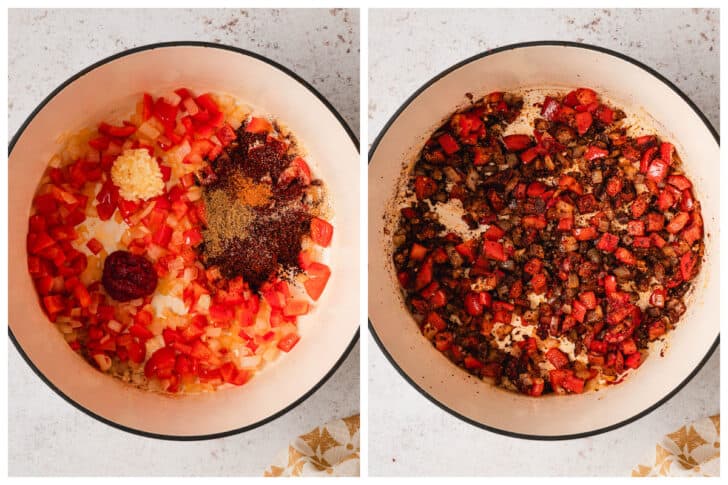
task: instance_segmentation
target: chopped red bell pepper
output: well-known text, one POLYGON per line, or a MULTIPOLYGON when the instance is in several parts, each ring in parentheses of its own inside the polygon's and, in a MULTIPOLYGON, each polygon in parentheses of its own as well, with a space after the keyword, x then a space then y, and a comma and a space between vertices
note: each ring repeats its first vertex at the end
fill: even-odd
POLYGON ((644 221, 640 220, 632 220, 627 223, 627 230, 629 235, 636 236, 643 236, 645 233, 645 225, 644 221))
POLYGON ((301 337, 296 333, 291 333, 281 338, 277 344, 277 347, 281 350, 285 352, 290 352, 293 347, 297 344, 301 337))
POLYGON ((557 99, 547 96, 546 96, 541 109, 541 114, 545 119, 549 121, 553 121, 560 110, 561 106, 557 99))
POLYGON ((690 219, 690 214, 686 212, 679 212, 670 220, 666 227, 667 231, 672 234, 676 234, 681 231, 690 219))
POLYGON ((682 277, 684 281, 689 281, 694 277, 695 269, 697 262, 697 257, 694 252, 689 251, 683 255, 680 260, 680 270, 682 277))
POLYGON ((580 105, 590 105, 597 101, 597 95, 595 91, 591 89, 587 88, 578 88, 575 93, 576 98, 580 105))
POLYGON ((661 159, 654 159, 649 166, 647 170, 646 178, 653 181, 658 184, 664 180, 669 170, 669 165, 661 159))
POLYGON ((676 187, 681 191, 683 191, 691 188, 692 184, 689 179, 683 175, 670 175, 667 180, 668 183, 676 187))
POLYGON ((622 191, 623 183, 621 177, 613 176, 615 177, 611 177, 607 180, 606 191, 607 194, 613 197, 620 193, 622 191))
POLYGON ((671 165, 672 161, 672 154, 673 156, 674 147, 671 143, 663 142, 660 146, 660 157, 667 165, 671 165))
POLYGON ((579 135, 584 135, 588 131, 592 124, 593 120, 591 113, 587 112, 576 113, 575 117, 576 125, 579 135))
POLYGON ((619 237, 615 235, 608 233, 604 233, 598 242, 596 246, 599 249, 606 252, 611 252, 615 251, 619 242, 619 237))
POLYGON ((625 264, 630 265, 634 265, 637 261, 635 257, 632 252, 625 248, 620 247, 615 250, 615 257, 620 261, 625 264))
POLYGON ((655 212, 651 212, 647 214, 647 232, 654 232, 659 231, 663 229, 664 225, 665 218, 663 214, 653 213, 655 212))
POLYGON ((418 200, 422 200, 428 198, 434 194, 437 190, 437 186, 436 182, 432 179, 428 177, 424 176, 417 176, 415 182, 415 193, 418 200))
POLYGON ((488 227, 483 236, 488 240, 492 241, 496 241, 500 239, 505 235, 505 231, 496 225, 494 224, 488 227))
POLYGON ((587 148, 587 150, 584 155, 584 158, 589 161, 595 160, 595 159, 607 157, 609 153, 608 151, 596 146, 592 145, 587 148))
POLYGON ((553 366, 557 369, 568 366, 569 364, 569 358, 561 351, 557 348, 551 348, 546 352, 545 356, 553 366))
POLYGON ((537 216, 524 216, 522 219, 522 225, 527 228, 542 229, 547 226, 547 222, 544 215, 539 215, 537 216))
POLYGON ((579 299, 584 306, 589 310, 592 310, 596 308, 597 302, 595 294, 593 291, 588 291, 580 294, 579 299))
POLYGON ((507 259, 505 254, 504 249, 502 244, 494 241, 487 240, 483 242, 484 246, 484 253, 487 258, 492 259, 499 261, 506 261, 507 259))
POLYGON ((532 143, 531 139, 528 135, 518 134, 513 135, 503 136, 503 142, 507 150, 511 152, 519 152, 529 147, 532 143))
POLYGON ((576 320, 581 323, 583 323, 587 312, 587 308, 581 301, 577 300, 572 300, 572 309, 571 316, 576 320))
POLYGON ((313 217, 310 224, 311 237, 313 242, 323 247, 327 247, 330 245, 333 233, 333 226, 326 221, 317 217, 313 217))
POLYGON ((441 146, 446 153, 450 155, 458 151, 460 147, 456 140, 450 134, 446 133, 438 137, 438 141, 441 146))
POLYGON ((598 235, 596 228, 591 226, 587 227, 574 228, 572 232, 575 238, 579 241, 585 241, 595 239, 598 235))
POLYGON ((527 164, 531 162, 539 156, 539 147, 534 146, 525 150, 520 153, 520 158, 523 163, 527 164))

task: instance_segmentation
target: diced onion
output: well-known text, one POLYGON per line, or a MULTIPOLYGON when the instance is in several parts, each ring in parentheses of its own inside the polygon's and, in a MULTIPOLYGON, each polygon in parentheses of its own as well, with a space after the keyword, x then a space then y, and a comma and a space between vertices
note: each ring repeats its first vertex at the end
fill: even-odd
POLYGON ((206 294, 201 294, 197 302, 196 308, 199 313, 207 314, 209 312, 209 308, 211 301, 210 295, 206 294))
POLYGON ((121 323, 115 320, 110 320, 107 325, 108 325, 109 329, 110 329, 118 333, 122 332, 123 327, 122 327, 121 323))
POLYGON ((190 116, 194 116, 199 112, 199 108, 196 103, 192 97, 187 97, 183 102, 183 104, 185 108, 190 116))
POLYGON ((168 103, 174 106, 175 106, 179 105, 181 101, 182 101, 180 96, 177 93, 173 92, 163 96, 163 99, 168 103))
POLYGON ((156 140, 160 136, 160 132, 149 122, 145 122, 137 129, 137 133, 142 136, 151 140, 156 140))
POLYGON ((101 370, 105 372, 109 370, 111 367, 112 362, 109 356, 102 354, 94 354, 93 358, 96 362, 101 370))
POLYGON ((256 368, 261 362, 261 356, 244 356, 239 359, 239 367, 245 369, 249 369, 256 368))
POLYGON ((279 349, 276 347, 270 347, 264 352, 262 356, 265 361, 270 362, 274 361, 278 356, 279 354, 279 349))
POLYGON ((218 327, 207 327, 205 331, 205 333, 208 337, 212 338, 216 338, 221 336, 222 334, 222 328, 218 327))

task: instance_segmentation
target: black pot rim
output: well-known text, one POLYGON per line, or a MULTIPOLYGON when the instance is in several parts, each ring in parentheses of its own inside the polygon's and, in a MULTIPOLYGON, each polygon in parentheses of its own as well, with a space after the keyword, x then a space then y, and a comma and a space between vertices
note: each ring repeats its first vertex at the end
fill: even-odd
MULTIPOLYGON (((673 83, 654 69, 631 57, 616 51, 599 46, 568 41, 552 40, 543 40, 509 44, 471 56, 447 68, 433 77, 414 92, 395 112, 380 131, 369 150, 369 164, 379 144, 391 126, 405 109, 427 88, 452 72, 472 62, 501 52, 523 48, 543 46, 555 46, 579 48, 609 55, 630 63, 644 70, 666 85, 686 102, 703 122, 718 144, 720 143, 719 135, 704 114, 690 98, 673 83)), ((369 330, 379 348, 401 377, 432 403, 453 416, 475 427, 512 438, 541 441, 552 441, 578 439, 597 435, 618 429, 646 416, 669 400, 687 385, 690 380, 700 371, 719 345, 720 335, 717 336, 707 353, 691 373, 670 392, 652 405, 629 418, 612 425, 585 432, 561 435, 544 435, 517 433, 481 423, 465 416, 437 400, 403 371, 381 341, 370 319, 369 320, 369 330)))
MULTIPOLYGON (((290 69, 262 55, 245 49, 218 43, 199 41, 172 41, 148 44, 125 50, 107 57, 81 70, 63 82, 42 101, 25 120, 13 137, 9 145, 9 155, 27 127, 50 101, 74 81, 97 68, 123 57, 150 50, 172 47, 199 47, 231 51, 263 62, 291 77, 314 95, 334 116, 345 130, 359 152, 359 140, 340 114, 326 98, 310 84, 290 69)), ((212 434, 183 436, 153 433, 129 427, 98 415, 66 395, 45 376, 24 351, 8 324, 8 334, 15 347, 25 361, 40 379, 68 403, 89 416, 103 423, 120 430, 145 437, 173 441, 193 441, 217 439, 249 431, 269 423, 291 411, 306 400, 324 385, 339 368, 349 355, 359 339, 360 329, 358 328, 348 345, 329 371, 309 390, 291 404, 263 419, 246 426, 212 434)))

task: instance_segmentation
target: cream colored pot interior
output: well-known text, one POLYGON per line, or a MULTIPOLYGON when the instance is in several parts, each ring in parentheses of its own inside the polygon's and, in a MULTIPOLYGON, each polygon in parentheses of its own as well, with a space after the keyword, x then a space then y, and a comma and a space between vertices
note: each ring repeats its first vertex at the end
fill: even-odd
POLYGON ((88 410, 114 423, 139 431, 171 436, 198 436, 231 431, 256 424, 287 408, 316 386, 335 365, 352 341, 358 328, 359 227, 358 222, 358 150, 345 129, 328 108, 310 91, 284 72, 258 59, 228 50, 198 46, 174 46, 142 51, 113 60, 80 77, 62 90, 37 114, 18 139, 9 158, 9 265, 9 325, 22 350, 45 377, 69 398, 88 410), (211 91, 231 94, 261 113, 270 115, 284 122, 305 146, 314 171, 327 183, 334 213, 335 234, 328 256, 332 274, 326 290, 310 314, 299 319, 301 340, 294 349, 263 370, 244 386, 212 393, 172 398, 132 388, 93 369, 66 346, 60 334, 42 313, 26 265, 27 220, 34 191, 47 162, 58 147, 56 140, 61 133, 92 125, 113 114, 128 115, 143 92, 161 94, 182 86, 201 92, 211 91))
POLYGON ((680 96, 653 75, 632 63, 602 52, 570 46, 531 46, 502 51, 473 61, 447 74, 420 93, 393 121, 373 153, 369 169, 369 314, 378 339, 399 368, 418 387, 443 406, 473 422, 507 432, 534 436, 553 437, 592 432, 633 418, 657 403, 680 385, 706 356, 719 334, 718 231, 719 203, 719 146, 701 119, 680 96), (472 377, 452 364, 424 338, 404 306, 392 267, 390 237, 385 235, 386 222, 382 215, 391 212, 397 185, 403 167, 410 163, 428 137, 453 111, 466 105, 465 93, 470 92, 477 98, 490 92, 559 85, 565 89, 581 86, 592 87, 620 106, 655 123, 661 135, 675 142, 702 205, 706 234, 706 255, 685 315, 672 335, 664 357, 653 355, 622 384, 584 395, 556 396, 536 399, 503 391, 472 377))

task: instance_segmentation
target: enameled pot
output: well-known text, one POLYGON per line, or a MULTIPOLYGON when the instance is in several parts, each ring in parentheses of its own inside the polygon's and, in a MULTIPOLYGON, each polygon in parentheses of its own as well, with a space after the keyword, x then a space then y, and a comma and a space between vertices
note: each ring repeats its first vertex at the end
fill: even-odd
POLYGON ((51 387, 72 404, 96 418, 127 431, 160 438, 179 439, 213 438, 246 430, 268 422, 296 406, 320 387, 348 355, 358 336, 359 301, 358 142, 341 117, 321 95, 291 71, 259 55, 226 46, 195 42, 177 42, 140 47, 105 59, 75 75, 47 97, 22 126, 10 144, 9 169, 9 323, 11 339, 30 366, 51 387), (200 93, 209 91, 230 94, 257 111, 283 121, 303 144, 313 169, 328 185, 335 234, 326 260, 333 271, 325 292, 309 314, 299 319, 300 341, 291 352, 280 357, 242 387, 203 394, 172 397, 133 388, 92 368, 70 349, 42 311, 27 269, 26 237, 32 197, 48 160, 58 149, 57 136, 97 123, 114 114, 131 114, 142 93, 162 94, 183 86, 200 93))
POLYGON ((618 53, 581 44, 561 42, 537 42, 507 46, 480 54, 455 65, 428 82, 404 103, 375 140, 369 155, 369 306, 370 328, 380 348, 407 381, 440 407, 473 425, 512 436, 539 439, 577 438, 613 429, 647 414, 670 398, 693 377, 718 345, 719 332, 719 228, 719 147, 717 134, 696 106, 669 81, 645 65, 618 53), (669 338, 664 358, 654 354, 621 384, 581 395, 530 397, 505 391, 473 377, 453 364, 424 338, 404 305, 392 264, 391 229, 397 218, 391 214, 398 209, 395 200, 401 181, 426 140, 453 112, 468 105, 467 92, 477 99, 490 92, 549 87, 563 90, 589 86, 675 143, 702 206, 706 248, 702 269, 694 281, 695 290, 688 296, 688 309, 669 338))

